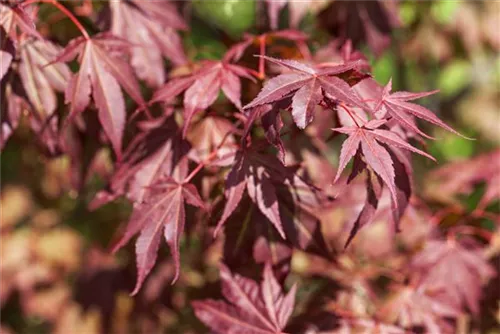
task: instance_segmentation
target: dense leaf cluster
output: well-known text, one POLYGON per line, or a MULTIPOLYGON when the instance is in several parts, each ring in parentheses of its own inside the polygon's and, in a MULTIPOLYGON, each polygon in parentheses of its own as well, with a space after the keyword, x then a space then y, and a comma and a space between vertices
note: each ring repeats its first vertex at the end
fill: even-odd
MULTIPOLYGON (((416 100, 437 93, 392 91, 391 80, 383 87, 371 76, 369 60, 351 45, 364 37, 348 35, 349 22, 362 22, 363 35, 376 53, 387 44, 387 34, 398 22, 393 12, 378 2, 368 5, 334 4, 346 8, 345 17, 337 14, 333 31, 339 31, 336 42, 320 46, 297 28, 306 10, 291 1, 270 1, 259 3, 269 11, 269 24, 255 35, 246 34, 239 40, 232 40, 222 58, 195 60, 184 51, 181 35, 190 28, 181 12, 188 5, 165 1, 110 1, 94 17, 102 31, 91 35, 59 1, 47 0, 72 19, 83 34, 63 46, 36 30, 37 2, 3 2, 0 6, 2 115, 0 139, 2 147, 19 125, 23 113, 46 156, 69 155, 73 184, 79 192, 96 169, 95 159, 101 147, 111 147, 114 168, 105 188, 98 192, 88 206, 94 210, 124 195, 134 206, 129 222, 113 249, 114 253, 134 239, 138 278, 132 294, 138 293, 154 267, 163 238, 169 247, 174 269, 172 284, 182 276, 182 255, 179 249, 187 226, 202 225, 212 244, 223 242, 223 256, 219 269, 223 300, 206 299, 191 302, 197 317, 216 333, 349 333, 354 332, 405 333, 420 329, 430 333, 447 333, 453 331, 455 320, 466 312, 478 314, 482 287, 495 273, 477 240, 459 237, 459 230, 440 235, 427 217, 425 206, 413 193, 412 153, 436 160, 421 147, 425 139, 432 139, 418 123, 423 121, 462 136, 416 100), (283 283, 292 266, 292 256, 309 260, 304 272, 312 277, 325 277, 343 286, 339 293, 304 305, 292 315, 296 298, 300 298, 300 284, 283 293, 283 283), (332 142, 338 143, 338 164, 334 170, 325 157, 332 142), (279 29, 279 12, 287 6, 290 16, 290 29, 279 29), (364 233, 362 228, 377 224, 382 231, 380 241, 364 233), (342 220, 343 230, 324 234, 330 220, 342 220), (370 19, 372 13, 383 13, 390 22, 382 26, 370 19), (377 281, 388 277, 393 280, 383 293, 376 291, 377 281), (253 272, 249 268, 262 268, 261 284, 245 276, 253 272)), ((435 173, 449 196, 466 190, 479 181, 490 183, 477 210, 482 210, 499 197, 497 166, 485 173, 482 160, 446 168, 435 173)))

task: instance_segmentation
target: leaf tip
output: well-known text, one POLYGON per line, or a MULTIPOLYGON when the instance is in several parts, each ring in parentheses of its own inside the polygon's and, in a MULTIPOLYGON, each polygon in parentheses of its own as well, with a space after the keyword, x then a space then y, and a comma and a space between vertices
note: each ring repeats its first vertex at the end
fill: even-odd
POLYGON ((138 277, 136 284, 133 291, 128 295, 132 297, 136 295, 140 290, 141 289, 144 278, 142 277, 138 277))

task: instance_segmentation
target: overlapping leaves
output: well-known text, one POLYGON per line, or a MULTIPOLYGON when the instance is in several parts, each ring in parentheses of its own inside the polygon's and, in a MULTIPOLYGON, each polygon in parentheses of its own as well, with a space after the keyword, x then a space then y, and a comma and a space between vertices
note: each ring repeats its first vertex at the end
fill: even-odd
POLYGON ((280 236, 284 239, 290 238, 293 243, 300 248, 305 248, 312 244, 321 250, 322 246, 321 240, 314 240, 314 217, 308 227, 304 226, 301 218, 308 216, 315 217, 311 213, 315 204, 326 203, 321 201, 322 194, 295 174, 292 170, 285 167, 276 158, 272 159, 259 153, 249 150, 244 150, 237 153, 232 168, 227 175, 225 191, 226 203, 214 234, 219 231, 238 206, 242 199, 246 190, 249 197, 259 210, 273 225, 280 236), (297 213, 302 210, 303 216, 297 213))
POLYGON ((111 1, 109 5, 112 13, 112 21, 111 32, 117 36, 124 38, 132 44, 131 51, 131 63, 138 77, 144 80, 152 87, 158 87, 166 80, 162 55, 171 60, 174 65, 183 65, 187 60, 183 50, 181 38, 174 29, 186 30, 187 26, 182 17, 178 14, 174 4, 167 1, 111 1))
POLYGON ((268 263, 264 269, 262 281, 260 285, 254 281, 237 274, 232 274, 226 266, 220 265, 220 271, 223 295, 229 303, 224 301, 210 300, 196 301, 192 302, 197 317, 201 320, 216 333, 247 333, 251 334, 282 333, 293 310, 295 300, 296 286, 294 285, 287 294, 284 294, 272 271, 271 267, 268 263))

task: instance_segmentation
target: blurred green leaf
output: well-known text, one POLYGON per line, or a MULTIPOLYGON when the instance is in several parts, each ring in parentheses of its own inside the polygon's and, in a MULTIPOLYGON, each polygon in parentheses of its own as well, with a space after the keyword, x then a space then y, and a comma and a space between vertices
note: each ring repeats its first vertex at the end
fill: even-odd
POLYGON ((399 10, 399 16, 404 26, 408 26, 412 24, 415 20, 417 16, 417 3, 413 2, 405 2, 400 5, 399 10))
POLYGON ((470 63, 464 60, 455 60, 450 63, 441 71, 438 82, 438 86, 442 94, 446 96, 450 96, 454 95, 464 88, 470 82, 471 78, 471 72, 470 74, 471 67, 470 63))
POLYGON ((439 131, 435 136, 440 139, 433 142, 430 148, 431 154, 433 154, 438 160, 445 159, 448 161, 452 161, 461 160, 471 157, 475 151, 476 141, 469 140, 447 132, 439 131))
MULTIPOLYGON (((373 69, 372 73, 375 79, 379 84, 383 85, 387 84, 387 83, 396 72, 395 59, 393 52, 387 50, 383 55, 374 62, 373 69)), ((397 83, 394 85, 397 86, 397 83)))
POLYGON ((456 10, 459 6, 461 2, 459 1, 437 1, 432 4, 431 11, 432 16, 438 23, 443 24, 448 24, 452 21, 454 14, 456 10))
POLYGON ((193 7, 202 19, 214 25, 228 33, 231 37, 236 38, 240 37, 242 33, 248 30, 254 23, 256 11, 255 0, 221 0, 217 1, 209 0, 198 0, 193 2, 193 7))
POLYGON ((212 59, 216 60, 222 58, 227 49, 225 45, 219 40, 220 38, 213 29, 198 21, 194 21, 191 26, 190 33, 184 41, 185 47, 190 58, 194 60, 212 59))

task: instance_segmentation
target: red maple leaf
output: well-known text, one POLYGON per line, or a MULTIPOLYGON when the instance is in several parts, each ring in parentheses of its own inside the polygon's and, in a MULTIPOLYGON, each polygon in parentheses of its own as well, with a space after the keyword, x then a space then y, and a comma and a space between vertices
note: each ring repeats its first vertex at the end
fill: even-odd
POLYGON ((54 64, 50 66, 44 66, 48 63, 62 51, 60 47, 48 41, 40 40, 32 40, 28 39, 23 41, 20 48, 20 62, 18 70, 21 78, 24 89, 29 100, 33 107, 34 115, 40 123, 42 122, 54 112, 57 106, 57 99, 56 92, 64 92, 70 79, 71 73, 69 67, 63 63, 54 64))
POLYGON ((2 2, 0 5, 0 25, 5 29, 7 33, 11 38, 16 40, 17 30, 40 39, 44 39, 37 30, 35 25, 34 20, 36 16, 33 9, 37 7, 25 7, 21 4, 6 5, 2 2))
POLYGON ((323 100, 324 96, 340 101, 348 105, 366 109, 366 105, 361 101, 357 95, 351 88, 348 83, 335 76, 348 71, 358 66, 356 62, 334 66, 315 68, 300 62, 292 60, 281 60, 265 56, 260 56, 271 62, 282 66, 291 70, 291 73, 285 73, 272 78, 267 82, 256 98, 244 107, 246 110, 267 104, 275 103, 285 98, 292 96, 292 101, 291 110, 293 118, 299 128, 304 128, 312 121, 314 108, 323 100))
POLYGON ((390 116, 405 128, 427 138, 432 138, 420 130, 415 123, 414 117, 421 119, 443 128, 457 135, 465 137, 446 124, 441 120, 431 111, 422 106, 407 101, 414 100, 434 94, 439 91, 434 91, 415 93, 402 91, 391 93, 390 92, 392 88, 392 81, 390 80, 386 86, 380 90, 373 112, 377 118, 388 117, 390 116))
POLYGON ((70 113, 68 117, 68 121, 86 109, 90 102, 91 92, 99 113, 99 119, 117 155, 121 157, 121 145, 126 117, 125 102, 119 85, 140 105, 145 104, 140 92, 139 85, 134 76, 131 67, 122 57, 129 46, 128 42, 107 33, 102 33, 90 38, 79 37, 71 41, 53 63, 70 61, 79 55, 78 61, 80 65, 79 71, 73 75, 65 92, 66 103, 71 103, 70 113))
MULTIPOLYGON (((283 274, 287 272, 290 268, 286 259, 290 258, 294 248, 299 249, 327 258, 332 258, 321 232, 321 225, 317 213, 332 203, 321 192, 308 184, 290 170, 292 168, 279 167, 279 162, 274 158, 277 168, 276 172, 282 175, 291 175, 285 179, 276 177, 275 172, 270 173, 279 204, 279 213, 282 227, 286 237, 284 241, 277 231, 271 227, 266 217, 261 211, 256 209, 251 199, 244 198, 238 203, 237 207, 224 224, 224 258, 227 263, 237 267, 250 268, 251 264, 269 261, 277 271, 283 274), (246 254, 253 254, 253 259, 245 255, 246 254)), ((217 207, 216 211, 223 211, 221 207, 217 207)))
POLYGON ((222 333, 275 334, 282 333, 293 310, 296 291, 296 284, 291 288, 288 294, 284 294, 281 287, 274 276, 270 264, 265 265, 263 275, 263 279, 260 286, 254 281, 237 274, 232 274, 226 266, 221 265, 220 270, 223 294, 229 303, 224 301, 212 300, 194 301, 192 303, 196 316, 215 332, 222 333))
POLYGON ((183 103, 184 107, 184 136, 186 135, 188 127, 193 116, 198 112, 204 110, 213 104, 217 98, 221 89, 225 96, 239 109, 241 109, 241 83, 239 77, 244 77, 253 81, 253 77, 249 74, 247 69, 243 67, 223 61, 203 61, 201 64, 201 69, 189 76, 173 79, 168 82, 162 87, 156 91, 150 103, 161 102, 169 103, 178 95, 185 91, 183 103))
POLYGON ((205 206, 196 189, 193 185, 184 183, 179 183, 171 178, 167 178, 156 182, 155 185, 149 188, 144 201, 135 207, 130 219, 126 230, 123 236, 115 246, 112 251, 115 252, 127 243, 136 234, 141 232, 136 242, 136 253, 138 273, 137 283, 131 295, 136 294, 147 276, 155 264, 162 234, 170 248, 175 266, 175 274, 173 282, 177 280, 180 270, 179 240, 184 229, 185 219, 185 213, 184 202, 203 209, 205 206))
POLYGON ((433 191, 431 195, 435 198, 448 202, 452 202, 456 199, 457 195, 464 194, 469 194, 473 191, 474 187, 485 182, 486 188, 476 209, 482 210, 500 198, 500 149, 489 153, 484 154, 469 160, 451 163, 440 168, 434 171, 430 174, 430 179, 439 187, 439 191, 433 191))
POLYGON ((397 1, 380 1, 357 1, 335 2, 330 4, 319 16, 319 20, 333 35, 345 40, 349 39, 353 41, 356 46, 362 42, 366 42, 370 48, 376 55, 380 55, 391 43, 390 34, 392 30, 400 25, 400 20, 398 14, 397 1))
POLYGON ((165 79, 164 65, 162 55, 171 60, 173 64, 178 65, 184 64, 187 60, 183 51, 181 38, 174 29, 187 29, 185 22, 177 12, 175 5, 167 1, 111 1, 110 5, 112 16, 111 32, 117 36, 124 38, 131 43, 131 63, 140 79, 145 80, 147 84, 153 87, 157 87, 164 83, 165 79))
POLYGON ((271 177, 269 171, 259 163, 259 155, 251 155, 245 152, 238 152, 235 158, 233 167, 227 175, 225 195, 227 202, 214 234, 215 236, 225 222, 237 207, 243 196, 245 188, 249 196, 259 209, 270 221, 275 227, 281 237, 285 239, 285 233, 282 226, 276 189, 271 181, 271 177))
POLYGON ((398 324, 405 328, 410 328, 416 326, 422 326, 426 328, 429 333, 434 333, 449 332, 450 329, 443 320, 446 318, 457 318, 461 314, 460 310, 443 302, 421 287, 417 288, 409 286, 395 287, 395 292, 379 310, 378 313, 381 318, 398 324))
POLYGON ((172 116, 167 116, 159 119, 144 121, 137 124, 142 131, 131 141, 124 153, 122 160, 118 162, 115 170, 109 182, 108 189, 99 192, 89 206, 93 210, 125 193, 132 202, 141 203, 145 198, 147 189, 166 176, 181 182, 187 175, 188 167, 187 155, 190 149, 190 144, 180 137, 180 130, 172 116))
POLYGON ((321 191, 310 185, 294 173, 295 168, 283 166, 275 157, 263 155, 251 150, 244 150, 237 153, 232 168, 226 178, 226 186, 225 191, 226 203, 220 219, 214 232, 215 236, 236 209, 242 200, 246 189, 250 199, 258 208, 261 213, 271 222, 280 236, 296 247, 303 249, 310 249, 323 255, 328 252, 323 239, 317 234, 319 223, 314 213, 319 207, 326 204, 327 200, 321 191))
POLYGON ((188 132, 187 138, 193 147, 190 156, 191 159, 199 163, 207 159, 212 152, 216 152, 216 160, 213 162, 220 166, 226 166, 232 163, 237 148, 233 134, 235 127, 231 122, 221 117, 208 115, 195 125, 189 133, 188 132))
POLYGON ((336 128, 332 130, 349 135, 349 138, 344 142, 342 146, 337 174, 334 182, 336 182, 349 161, 355 156, 359 147, 364 159, 365 163, 372 168, 388 187, 391 193, 393 200, 397 206, 398 202, 396 193, 395 178, 395 174, 392 159, 387 149, 380 144, 385 144, 390 147, 402 148, 417 153, 435 161, 433 157, 409 144, 397 134, 388 130, 381 128, 386 122, 386 120, 372 120, 361 126, 336 128))
POLYGON ((474 247, 470 249, 466 248, 456 241, 450 240, 445 241, 437 240, 427 241, 425 248, 418 254, 414 258, 411 265, 412 269, 418 271, 422 277, 421 284, 430 289, 439 289, 442 293, 441 300, 451 306, 456 308, 467 307, 471 312, 476 313, 479 311, 479 301, 481 293, 481 285, 491 278, 495 275, 494 269, 490 266, 481 252, 481 249, 474 247))
POLYGON ((382 194, 381 181, 388 187, 395 216, 394 220, 397 226, 408 202, 411 190, 411 185, 408 179, 409 172, 406 167, 410 165, 405 162, 406 158, 399 149, 403 149, 420 154, 434 161, 432 156, 412 146, 400 137, 397 133, 381 128, 387 120, 371 120, 360 126, 345 127, 332 129, 350 136, 342 145, 335 183, 350 160, 355 157, 353 168, 348 183, 367 166, 376 173, 378 182, 369 177, 367 182, 368 190, 365 205, 354 225, 346 245, 350 242, 360 228, 370 222, 377 208, 378 200, 382 194))

